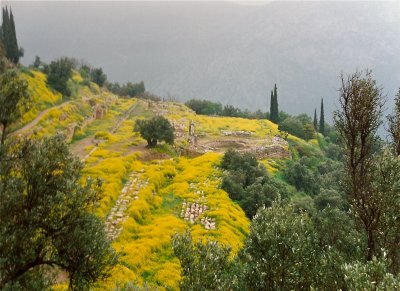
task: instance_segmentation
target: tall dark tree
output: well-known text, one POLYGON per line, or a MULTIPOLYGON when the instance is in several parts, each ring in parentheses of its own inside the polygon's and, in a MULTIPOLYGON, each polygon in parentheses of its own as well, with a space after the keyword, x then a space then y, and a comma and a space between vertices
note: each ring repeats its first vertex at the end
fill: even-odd
POLYGON ((274 111, 276 112, 274 112, 276 120, 276 123, 280 122, 279 121, 279 111, 278 104, 277 87, 275 83, 274 90, 274 111))
POLYGON ((271 89, 270 104, 270 119, 272 122, 274 107, 274 95, 272 90, 271 89))
POLYGON ((343 178, 344 182, 344 188, 348 195, 348 199, 355 217, 366 233, 367 239, 367 259, 370 260, 379 253, 377 241, 381 231, 379 228, 381 219, 384 214, 384 204, 381 198, 374 189, 373 185, 376 174, 373 170, 374 166, 374 155, 378 137, 377 132, 380 125, 384 102, 381 88, 376 85, 376 81, 372 79, 371 72, 367 71, 364 76, 361 72, 357 72, 346 77, 341 76, 340 103, 340 110, 336 111, 334 116, 337 129, 341 136, 344 148, 344 160, 345 174, 343 178))
POLYGON ((9 19, 8 8, 6 7, 2 9, 2 20, 3 20, 1 28, 1 39, 3 43, 6 54, 6 56, 9 60, 10 44, 10 23, 9 19))
POLYGON ((278 106, 277 91, 277 87, 275 83, 274 89, 275 90, 271 91, 271 96, 270 115, 270 120, 275 123, 278 123, 279 121, 279 111, 278 106))
POLYGON ((321 99, 321 106, 320 117, 319 128, 319 132, 324 135, 325 133, 325 127, 324 114, 324 110, 323 99, 321 99))
POLYGON ((18 63, 20 57, 22 56, 23 52, 22 48, 19 48, 17 40, 16 33, 14 18, 12 11, 9 12, 7 7, 3 9, 3 19, 1 31, 1 39, 4 45, 6 52, 6 56, 10 61, 14 63, 18 63))
POLYGON ((318 123, 316 110, 315 108, 314 114, 314 118, 313 123, 315 132, 316 131, 318 131, 318 123))
POLYGON ((13 63, 17 63, 19 62, 20 54, 20 50, 18 46, 18 43, 16 33, 14 18, 11 8, 10 9, 10 29, 11 37, 10 35, 11 42, 11 46, 10 44, 11 50, 11 60, 13 63))

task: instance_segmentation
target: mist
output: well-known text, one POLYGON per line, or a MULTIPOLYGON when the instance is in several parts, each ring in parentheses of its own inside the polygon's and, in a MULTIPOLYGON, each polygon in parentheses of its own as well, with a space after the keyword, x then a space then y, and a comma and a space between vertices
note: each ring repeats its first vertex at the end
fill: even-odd
POLYGON ((279 108, 292 114, 304 113, 313 114, 323 97, 327 116, 335 109, 338 97, 339 75, 365 69, 372 69, 374 76, 383 87, 390 103, 400 85, 400 13, 399 2, 272 2, 262 5, 244 5, 232 2, 98 2, 9 2, 14 12, 18 41, 25 51, 22 64, 30 65, 37 54, 45 63, 63 55, 83 59, 96 67, 101 66, 111 81, 126 82, 144 81, 147 90, 162 97, 171 96, 183 101, 193 98, 207 99, 254 110, 269 111, 270 91, 276 82, 278 89, 279 108))

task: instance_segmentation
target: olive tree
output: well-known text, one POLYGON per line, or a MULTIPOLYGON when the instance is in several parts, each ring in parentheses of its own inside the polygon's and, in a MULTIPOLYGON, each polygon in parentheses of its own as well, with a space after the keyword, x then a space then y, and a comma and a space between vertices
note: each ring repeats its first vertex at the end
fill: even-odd
POLYGON ((0 174, 0 289, 27 290, 38 288, 38 282, 45 282, 53 271, 61 270, 68 275, 70 288, 76 290, 86 290, 92 283, 107 276, 111 267, 116 264, 117 256, 105 234, 104 225, 93 212, 100 198, 102 183, 98 180, 87 179, 83 184, 81 174, 83 164, 69 152, 64 136, 54 136, 42 140, 28 139, 17 141, 11 140, 1 147, 0 174))
POLYGON ((157 144, 157 142, 164 141, 169 144, 174 144, 174 129, 170 123, 167 119, 161 116, 157 116, 147 120, 137 120, 135 126, 135 131, 140 133, 143 139, 147 141, 149 147, 155 147, 157 144))
POLYGON ((16 70, 10 70, 0 75, 0 122, 2 126, 1 144, 4 144, 7 133, 8 126, 17 120, 21 115, 22 111, 27 103, 28 97, 27 89, 28 87, 27 82, 21 78, 16 70))

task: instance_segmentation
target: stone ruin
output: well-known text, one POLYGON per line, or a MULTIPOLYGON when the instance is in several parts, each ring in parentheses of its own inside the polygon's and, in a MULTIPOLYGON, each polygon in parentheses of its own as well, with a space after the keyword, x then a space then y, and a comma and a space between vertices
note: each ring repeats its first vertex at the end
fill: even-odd
POLYGON ((175 137, 180 138, 180 137, 184 137, 186 134, 186 125, 185 127, 184 122, 187 120, 185 119, 184 118, 182 122, 182 120, 179 122, 171 120, 169 120, 172 126, 175 130, 175 137))
POLYGON ((148 109, 152 110, 155 115, 158 115, 163 116, 168 114, 169 112, 169 107, 168 103, 163 102, 159 101, 154 101, 148 100, 148 109))
POLYGON ((192 149, 197 147, 197 135, 195 133, 195 124, 193 120, 191 120, 189 126, 189 135, 188 140, 189 144, 192 149))
POLYGON ((256 156, 258 159, 271 158, 287 159, 291 159, 291 153, 283 147, 278 145, 272 145, 268 146, 263 146, 255 147, 252 151, 256 156))
POLYGON ((285 139, 278 135, 275 135, 272 139, 271 141, 273 145, 288 146, 288 142, 285 139))
POLYGON ((65 131, 66 141, 70 142, 72 139, 74 135, 75 131, 77 127, 77 124, 76 123, 72 123, 68 125, 65 131))
POLYGON ((221 135, 226 136, 243 137, 249 137, 253 135, 254 134, 250 131, 247 131, 243 130, 237 131, 221 130, 221 135))
POLYGON ((217 227, 216 226, 215 218, 211 218, 206 216, 202 216, 204 212, 208 211, 208 206, 204 204, 202 204, 198 201, 191 203, 186 201, 186 200, 182 203, 181 218, 182 218, 192 224, 196 222, 200 222, 207 230, 213 230, 217 227))
POLYGON ((98 119, 102 119, 106 114, 108 110, 108 107, 105 105, 97 105, 94 109, 93 115, 93 119, 97 120, 98 119))
POLYGON ((215 218, 203 217, 201 220, 201 224, 205 226, 204 227, 208 230, 212 230, 216 229, 216 225, 215 218))
MULTIPOLYGON (((141 173, 136 172, 132 172, 129 176, 129 180, 125 185, 116 201, 115 206, 111 210, 109 214, 106 219, 105 225, 107 237, 110 240, 115 240, 123 230, 122 225, 125 220, 129 217, 126 212, 129 207, 131 203, 139 198, 138 194, 140 190, 148 186, 148 180, 142 179, 141 173)), ((141 170, 142 173, 145 170, 141 170)))
MULTIPOLYGON (((257 158, 278 158, 283 159, 281 158, 291 159, 291 154, 289 150, 288 149, 288 143, 285 139, 278 135, 276 135, 271 139, 269 144, 265 146, 259 146, 254 148, 253 151, 257 158)), ((269 138, 269 136, 266 137, 269 138)))

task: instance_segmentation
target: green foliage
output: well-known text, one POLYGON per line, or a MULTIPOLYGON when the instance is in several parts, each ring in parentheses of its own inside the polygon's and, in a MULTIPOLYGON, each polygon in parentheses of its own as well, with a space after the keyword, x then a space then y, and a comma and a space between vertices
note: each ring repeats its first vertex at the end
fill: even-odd
POLYGON ((121 96, 135 97, 145 92, 145 87, 144 82, 136 83, 128 82, 125 84, 121 85, 118 83, 107 83, 107 89, 113 93, 118 95, 121 96))
POLYGON ((316 209, 321 210, 321 211, 329 206, 330 207, 334 208, 343 209, 345 205, 345 204, 342 197, 338 192, 338 191, 330 189, 323 189, 316 197, 315 195, 314 201, 316 209))
POLYGON ((220 103, 210 101, 206 100, 200 100, 192 99, 186 102, 185 101, 185 105, 192 109, 192 110, 196 112, 196 114, 209 115, 222 115, 222 104, 220 103))
POLYGON ((222 181, 221 188, 227 192, 230 198, 238 202, 246 214, 247 217, 252 218, 260 207, 267 206, 267 207, 271 206, 273 201, 277 199, 283 199, 288 197, 290 192, 289 191, 284 183, 269 175, 263 165, 259 164, 255 156, 249 153, 240 153, 233 150, 228 150, 225 154, 221 162, 221 168, 226 170, 222 181))
POLYGON ((155 147, 158 142, 164 141, 169 144, 174 144, 174 129, 170 123, 167 119, 161 116, 156 116, 151 119, 147 120, 137 120, 135 126, 135 131, 140 133, 143 139, 147 141, 149 147, 155 147))
POLYGON ((279 121, 279 115, 278 102, 277 91, 277 87, 275 83, 274 89, 275 90, 271 91, 270 112, 270 120, 275 123, 277 124, 279 121))
POLYGON ((215 116, 239 117, 251 119, 262 119, 266 118, 268 114, 258 110, 256 112, 252 112, 248 110, 242 110, 239 108, 229 105, 222 106, 222 104, 218 102, 214 102, 207 100, 202 100, 192 99, 184 103, 185 105, 192 109, 197 114, 215 116))
POLYGON ((317 131, 318 131, 318 126, 317 113, 315 108, 314 114, 314 118, 313 122, 314 130, 317 131))
MULTIPOLYGON (((363 286, 374 286, 375 273, 380 285, 383 278, 391 278, 384 283, 393 284, 397 279, 388 272, 388 263, 374 268, 368 267, 362 260, 364 247, 366 240, 364 236, 358 232, 352 220, 346 213, 334 208, 329 207, 311 214, 303 211, 296 211, 295 205, 274 202, 271 207, 259 209, 251 224, 250 233, 243 247, 236 256, 229 260, 229 248, 210 243, 193 243, 190 233, 178 234, 173 238, 174 251, 181 263, 181 271, 183 279, 181 286, 182 290, 256 290, 370 290, 370 288, 353 288, 356 281, 363 286), (354 268, 354 264, 362 268, 354 268)), ((381 285, 385 286, 398 286, 396 285, 381 285)))
POLYGON ((307 167, 306 163, 307 159, 302 159, 299 161, 294 161, 290 162, 284 172, 286 180, 291 184, 295 186, 298 191, 303 191, 311 195, 315 195, 319 193, 320 184, 318 179, 311 170, 307 167))
POLYGON ((225 105, 223 109, 223 116, 234 117, 240 117, 241 115, 241 111, 240 109, 235 107, 231 105, 225 105))
POLYGON ((79 72, 81 75, 83 79, 87 79, 88 80, 90 79, 91 69, 90 65, 86 64, 82 64, 80 67, 79 72))
POLYGON ((73 61, 68 58, 61 58, 51 62, 48 68, 48 83, 51 87, 59 92, 63 95, 67 97, 71 96, 71 91, 68 85, 68 81, 72 75, 72 70, 75 66, 73 61))
POLYGON ((1 144, 3 144, 5 140, 7 132, 7 127, 18 119, 21 115, 27 104, 28 98, 28 91, 27 93, 28 86, 26 81, 21 78, 16 70, 10 70, 0 76, 0 122, 2 126, 2 131, 1 144))
MULTIPOLYGON (((9 65, 9 62, 6 56, 6 52, 4 46, 0 38, 0 74, 4 73, 9 65)), ((1 34, 1 28, 0 30, 0 36, 1 34)))
POLYGON ((16 64, 19 62, 19 58, 23 56, 23 49, 18 47, 18 44, 16 34, 14 18, 12 11, 8 11, 8 7, 4 7, 2 11, 2 20, 3 20, 1 28, 0 39, 4 46, 6 54, 7 59, 9 59, 12 63, 16 64))
POLYGON ((39 56, 35 56, 35 59, 32 65, 34 68, 38 69, 42 63, 40 58, 39 56))
POLYGON ((233 266, 232 262, 229 260, 231 249, 220 245, 215 241, 207 240, 205 244, 200 241, 195 242, 194 243, 190 232, 188 231, 181 234, 177 234, 173 237, 172 241, 174 253, 180 260, 182 271, 182 275, 181 290, 227 290, 231 289, 234 282, 232 282, 233 266))
POLYGON ((375 203, 379 203, 379 209, 383 212, 379 218, 378 226, 374 234, 377 238, 376 245, 377 249, 383 249, 387 251, 388 259, 390 259, 389 269, 390 269, 392 273, 397 274, 400 272, 400 250, 399 246, 400 238, 400 223, 399 225, 400 217, 400 160, 395 152, 385 148, 379 155, 373 169, 374 176, 374 180, 372 183, 372 187, 375 198, 375 203))
POLYGON ((345 279, 349 290, 400 290, 400 275, 393 275, 388 272, 388 262, 387 258, 385 258, 378 260, 375 256, 372 260, 366 263, 358 262, 350 263, 343 265, 343 270, 345 274, 345 279))
POLYGON ((14 286, 27 284, 27 289, 32 290, 36 280, 32 282, 25 280, 31 276, 36 276, 45 280, 52 272, 45 272, 46 268, 54 271, 56 267, 68 273, 70 288, 76 290, 87 290, 92 283, 107 276, 109 270, 116 263, 117 257, 105 235, 103 223, 92 212, 100 198, 101 181, 88 179, 83 185, 81 178, 82 163, 75 157, 71 155, 62 135, 40 140, 28 139, 12 143, 1 149, 3 157, 0 166, 0 230, 0 289, 14 286))
POLYGON ((107 77, 105 73, 104 75, 102 68, 92 68, 90 72, 90 76, 92 81, 101 87, 104 85, 107 79, 107 77))
POLYGON ((318 270, 318 259, 319 253, 316 247, 318 244, 316 231, 313 228, 312 222, 306 214, 294 214, 292 207, 288 206, 279 206, 275 204, 271 208, 261 209, 253 219, 249 236, 245 243, 242 255, 244 261, 243 280, 245 290, 291 290, 310 289, 316 279, 315 275, 318 270))
POLYGON ((311 118, 305 114, 301 114, 297 116, 290 116, 286 118, 281 122, 279 124, 278 129, 289 133, 300 138, 307 140, 313 139, 315 136, 315 132, 311 118))
POLYGON ((365 74, 358 72, 346 77, 341 77, 342 86, 340 90, 340 109, 335 112, 335 125, 341 136, 342 140, 344 156, 344 168, 343 185, 349 201, 355 214, 355 218, 360 222, 368 236, 368 242, 367 259, 371 260, 373 256, 377 256, 380 252, 378 245, 378 239, 379 233, 386 230, 380 229, 382 216, 387 211, 385 204, 381 202, 382 196, 375 190, 373 186, 377 173, 374 172, 375 156, 377 151, 379 138, 377 134, 377 131, 382 122, 381 119, 384 103, 384 97, 381 89, 373 78, 370 71, 366 71, 365 74))
POLYGON ((149 100, 156 101, 161 101, 162 99, 160 97, 155 94, 148 92, 143 92, 138 95, 137 94, 137 98, 149 100))
POLYGON ((397 94, 396 93, 395 102, 395 107, 392 114, 391 114, 387 116, 388 122, 388 131, 390 135, 392 146, 397 154, 398 155, 400 155, 400 88, 397 94))

